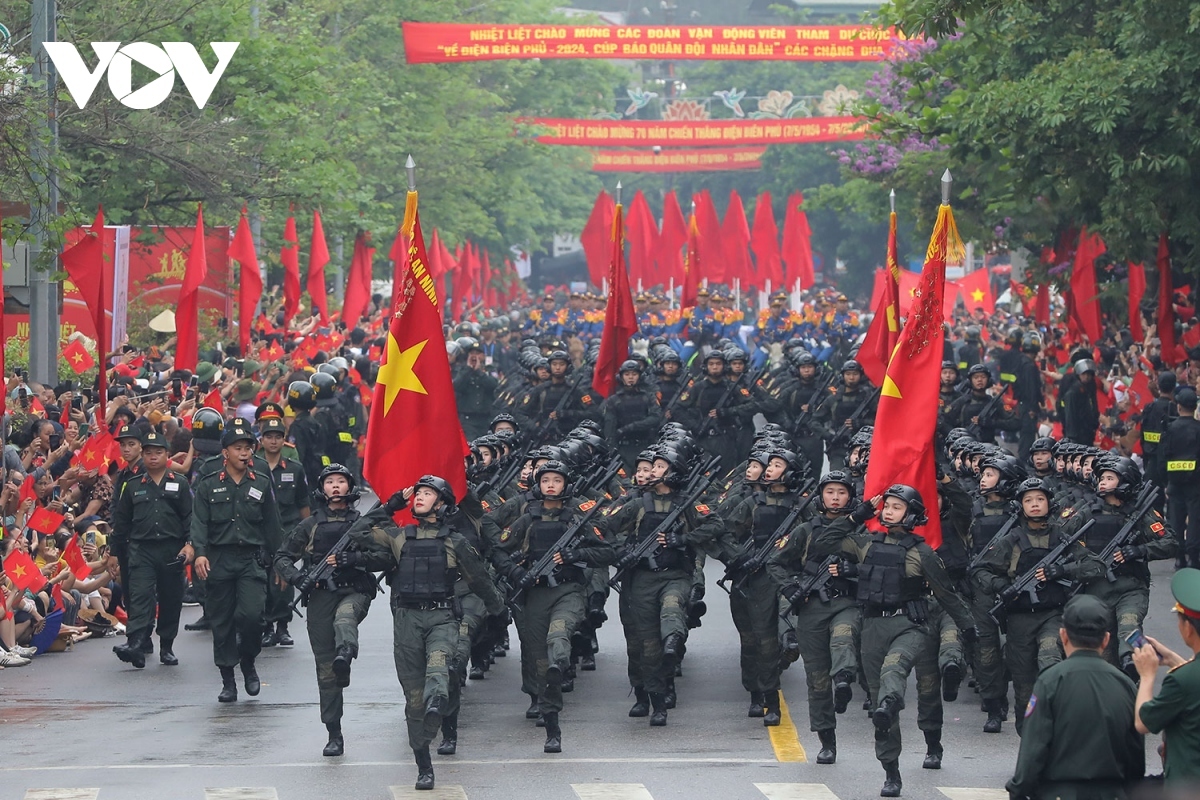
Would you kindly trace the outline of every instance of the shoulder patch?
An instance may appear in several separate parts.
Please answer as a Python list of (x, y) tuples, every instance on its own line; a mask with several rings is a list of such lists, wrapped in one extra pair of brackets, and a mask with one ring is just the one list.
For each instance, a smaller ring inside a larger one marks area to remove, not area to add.
[(508, 541), (511, 535), (510, 529), (506, 529), (502, 531), (500, 536), (499, 541), (503, 543)]
[(481, 500), (481, 506), (485, 513), (490, 511), (490, 506), (489, 502), (485, 500)]
[(1070, 516), (1073, 512), (1073, 507), (1068, 507), (1061, 512), (1061, 517), (1065, 518)]
[(780, 538), (776, 544), (776, 547), (781, 550), (786, 546), (790, 538), (790, 534), (786, 534)]
[(702, 515), (706, 515), (710, 513), (709, 507), (705, 504), (695, 504), (695, 510)]
[(680, 397), (680, 401), (683, 402), (687, 402), (689, 398), (689, 392), (685, 391), (684, 391)]
[(597, 538), (604, 542), (604, 538), (599, 528), (593, 525), (593, 531)]
[(527, 405), (530, 401), (531, 395), (527, 394), (523, 399), (522, 403)]
[(1155, 521), (1150, 526), (1150, 530), (1155, 533), (1160, 537), (1165, 535), (1165, 527), (1163, 523)]
[(585, 405), (590, 405), (593, 403), (593, 399), (590, 394), (586, 394), (581, 397), (581, 402)]
[(626, 478), (627, 474), (624, 468), (620, 467), (618, 470), (617, 475), (622, 478)]
[(584, 512), (590, 511), (598, 502), (595, 500), (589, 500), (579, 505), (579, 511)]
[(744, 396), (748, 397), (750, 396), (750, 392), (746, 387), (745, 389), (744, 387), (740, 389), (740, 393)]
[(1038, 700), (1037, 695), (1031, 694), (1027, 707), (1024, 714), (1025, 718), (1030, 717), (1034, 713)]

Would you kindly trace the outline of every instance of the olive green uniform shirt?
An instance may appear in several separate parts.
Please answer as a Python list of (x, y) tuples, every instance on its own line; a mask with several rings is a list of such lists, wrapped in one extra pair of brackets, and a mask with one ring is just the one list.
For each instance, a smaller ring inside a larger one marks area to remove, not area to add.
[(1141, 707), (1140, 717), (1146, 728), (1155, 733), (1165, 732), (1166, 754), (1164, 776), (1167, 784), (1180, 783), (1200, 789), (1200, 662), (1192, 660), (1172, 670), (1167, 674), (1157, 695)]

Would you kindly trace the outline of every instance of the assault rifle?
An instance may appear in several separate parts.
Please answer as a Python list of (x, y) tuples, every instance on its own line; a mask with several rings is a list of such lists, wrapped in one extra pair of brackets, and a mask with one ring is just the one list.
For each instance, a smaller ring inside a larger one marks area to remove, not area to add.
[(675, 506), (663, 521), (631, 550), (626, 553), (618, 564), (615, 575), (609, 582), (610, 587), (619, 589), (625, 575), (642, 559), (649, 559), (652, 565), (655, 563), (655, 553), (664, 547), (658, 541), (659, 535), (670, 531), (680, 522), (685, 511), (690, 508), (716, 478), (714, 473), (701, 473), (695, 480), (695, 484), (685, 496), (683, 500)]
[(1127, 519), (1124, 524), (1100, 553), (1099, 558), (1107, 566), (1107, 578), (1109, 582), (1115, 582), (1116, 578), (1114, 570), (1116, 566), (1113, 561), (1113, 557), (1116, 552), (1127, 545), (1136, 537), (1138, 524), (1141, 520), (1153, 507), (1158, 495), (1159, 489), (1151, 483), (1146, 481), (1139, 492), (1133, 512)]
[(981, 435), (981, 428), (989, 423), (1003, 401), (1003, 397), (1009, 388), (1010, 384), (1003, 384), (998, 391), (982, 408), (976, 418), (978, 422), (972, 422), (966, 429), (974, 439), (979, 440)]
[(827, 587), (834, 576), (829, 571), (830, 566), (839, 562), (840, 558), (836, 553), (825, 558), (813, 573), (806, 576), (799, 585), (796, 595), (797, 601), (791, 603), (789, 607), (781, 610), (780, 616), (786, 616), (790, 610), (796, 609), (800, 603), (805, 601), (816, 592), (821, 601), (826, 603), (830, 600)]
[[(559, 566), (554, 560), (555, 554), (566, 552), (576, 545), (592, 519), (603, 507), (602, 503), (593, 501), (592, 505), (584, 515), (575, 520), (559, 538), (526, 572), (526, 577), (534, 583), (544, 578), (548, 586), (553, 587), (560, 585), (554, 574)], [(523, 585), (508, 591), (506, 601), (511, 608), (518, 608), (517, 601), (526, 589)]]
[(844, 421), (842, 426), (838, 428), (830, 442), (830, 446), (835, 447), (841, 443), (843, 439), (851, 435), (858, 427), (857, 423), (871, 403), (880, 396), (881, 388), (875, 388), (860, 404), (852, 413), (847, 421), (852, 423), (849, 428), (845, 427)]
[(534, 446), (541, 446), (552, 437), (552, 432), (556, 432), (561, 421), (560, 417), (565, 408), (567, 403), (575, 391), (589, 374), (589, 370), (585, 367), (579, 369), (573, 380), (567, 383), (567, 389), (560, 398), (552, 412), (553, 417), (547, 417), (534, 437)]
[[(998, 599), (988, 614), (998, 622), (1006, 605), (1021, 594), (1026, 594), (1033, 605), (1039, 601), (1038, 589), (1046, 585), (1036, 577), (1038, 572), (1057, 563), (1072, 545), (1079, 541), (1090, 527), (1096, 523), (1093, 518), (1071, 534), (1065, 536), (1059, 544), (1052, 549), (1024, 574), (1018, 577), (1009, 588), (1010, 600)], [(1056, 581), (1069, 588), (1074, 588), (1074, 582), (1060, 578)]]
[(830, 395), (828, 390), (839, 375), (835, 372), (827, 369), (825, 376), (819, 381), (815, 390), (806, 404), (809, 408), (797, 417), (793, 427), (793, 432), (800, 432), (809, 425), (815, 413)]
[[(664, 410), (664, 417), (668, 419), (670, 414), (678, 403), (682, 395), (686, 392), (690, 390), (694, 383), (692, 379), (688, 378), (685, 380), (681, 380), (679, 389), (672, 398)], [(685, 377), (682, 373), (678, 375), (679, 379)]]
[[(720, 412), (727, 406), (737, 390), (741, 388), (741, 378), (747, 378), (747, 388), (753, 388), (762, 370), (755, 370), (730, 381), (729, 385), (712, 410)], [(697, 440), (707, 435), (710, 428), (718, 423), (717, 417), (705, 417), (702, 425), (695, 435)]]
[[(741, 592), (751, 576), (759, 572), (770, 557), (773, 550), (792, 527), (803, 512), (814, 499), (816, 494), (810, 494), (803, 502), (795, 505), (760, 548), (750, 556), (750, 551), (753, 546), (753, 538), (748, 542), (739, 555), (746, 558), (737, 569), (727, 565), (724, 575), (716, 584), (730, 595), (735, 591)], [(815, 485), (815, 480), (810, 479), (798, 494), (802, 496), (812, 491)], [(733, 580), (732, 588), (726, 585)]]
[(619, 455), (615, 455), (606, 466), (603, 472), (593, 473), (589, 476), (574, 490), (577, 495), (583, 495), (594, 490), (604, 490), (609, 483), (619, 472), (623, 467), (624, 463)]
[(969, 576), (982, 562), (984, 555), (1008, 533), (1019, 519), (1019, 515), (1015, 514), (1006, 520), (1005, 524), (1000, 529), (992, 538), (983, 549), (978, 552), (970, 561), (967, 570)]
[[(331, 565), (327, 560), (329, 556), (336, 556), (347, 549), (351, 545), (350, 533), (351, 525), (324, 556), (309, 569), (295, 585), (296, 597), (289, 608), (302, 618), (299, 608), (302, 603), (306, 607), (313, 591), (323, 582), (328, 580), (338, 568), (335, 564)], [(381, 506), (382, 502), (377, 500), (373, 507), (359, 517), (360, 519)]]

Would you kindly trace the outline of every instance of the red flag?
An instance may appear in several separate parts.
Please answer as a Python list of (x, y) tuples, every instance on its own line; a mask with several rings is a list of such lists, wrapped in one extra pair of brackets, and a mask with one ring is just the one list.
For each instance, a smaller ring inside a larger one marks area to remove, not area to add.
[(239, 342), (243, 358), (249, 351), (255, 310), (259, 303), (263, 290), (263, 282), (259, 269), (252, 235), (247, 216), (247, 208), (243, 206), (238, 226), (229, 249), (229, 257), (239, 262), (241, 268), (239, 274), (238, 303), (239, 307), (238, 314)]
[(928, 512), (928, 524), (915, 530), (935, 549), (941, 544), (934, 446), (942, 356), (942, 306), (946, 261), (962, 259), (963, 250), (950, 207), (941, 204), (920, 280), (920, 293), (916, 297), (884, 379), (875, 422), (875, 434), (866, 476), (864, 496), (870, 498), (880, 494), (893, 484), (900, 483), (914, 487), (920, 494)]
[(801, 209), (804, 199), (802, 193), (796, 192), (789, 196), (784, 224), (782, 254), (782, 258), (787, 268), (787, 280), (790, 286), (799, 280), (801, 289), (810, 288), (815, 282), (815, 277), (811, 241), (811, 232), (806, 213)]
[(298, 310), (301, 293), (299, 265), (298, 237), (294, 215), (289, 215), (285, 224), (284, 239), (284, 244), (281, 249), (280, 260), (284, 270), (283, 290), (284, 294), (284, 328), (287, 329)]
[(3, 563), (3, 571), (18, 592), (33, 591), (39, 590), (45, 585), (47, 581), (28, 554), (19, 550), (13, 550)]
[(1146, 282), (1144, 265), (1140, 263), (1136, 264), (1130, 263), (1129, 268), (1128, 291), (1129, 295), (1128, 300), (1129, 329), (1135, 341), (1142, 341), (1144, 337), (1140, 306), (1146, 290)]
[(63, 552), (63, 558), (74, 577), (80, 580), (87, 578), (90, 574), (91, 570), (83, 554), (80, 546), (77, 537), (72, 537), (68, 542)]
[(321, 324), (328, 324), (329, 318), (324, 268), (330, 259), (319, 211), (314, 210), (313, 227), (310, 246), (306, 285), (313, 307), (314, 312), (319, 312)]
[(656, 259), (657, 263), (657, 273), (660, 280), (667, 283), (674, 279), (675, 285), (682, 285), (685, 280), (682, 249), (686, 246), (689, 236), (689, 227), (685, 220), (674, 190), (667, 193), (664, 199), (662, 227), (659, 235)]
[(391, 321), (384, 358), (380, 367), (372, 400), (365, 451), (364, 473), (379, 497), (386, 499), (403, 488), (411, 487), (422, 475), (431, 474), (447, 479), (460, 499), (466, 494), (465, 456), (469, 451), (460, 425), (442, 331), (442, 316), (428, 270), (428, 257), (417, 210), (417, 192), (408, 193), (403, 229), (411, 243), (397, 307)]
[[(899, 303), (900, 313), (902, 317), (908, 316), (914, 301), (914, 297), (917, 290), (922, 283), (920, 274), (905, 269), (900, 271), (899, 286)], [(943, 282), (943, 293), (945, 288)]]
[(56, 532), (66, 519), (65, 515), (53, 512), (44, 507), (37, 506), (26, 523), (27, 527), (40, 533), (51, 535)]
[(629, 265), (629, 284), (635, 285), (640, 281), (645, 288), (661, 282), (654, 271), (654, 260), (658, 244), (658, 227), (644, 195), (639, 189), (634, 195), (626, 222), (630, 246)]
[(580, 240), (584, 250), (589, 278), (593, 286), (600, 287), (606, 274), (610, 256), (611, 232), (614, 209), (613, 198), (602, 189), (595, 201), (592, 211), (581, 233)]
[(1073, 312), (1080, 328), (1093, 345), (1099, 341), (1102, 331), (1095, 268), (1096, 259), (1107, 251), (1100, 236), (1088, 232), (1086, 225), (1081, 231), (1070, 281), (1073, 304)]
[(1048, 325), (1050, 322), (1050, 299), (1049, 284), (1039, 284), (1037, 290), (1036, 298), (1034, 306), (1034, 316), (1035, 322), (1039, 325)]
[(110, 462), (110, 450), (115, 441), (106, 429), (91, 436), (85, 441), (83, 448), (72, 458), (72, 464), (80, 466), (86, 470), (97, 470), (102, 471), (106, 470)]
[(967, 274), (957, 282), (967, 311), (972, 312), (979, 308), (989, 315), (995, 313), (995, 302), (989, 279), (989, 272), (985, 269), (980, 269)]
[(34, 486), (35, 482), (33, 475), (29, 474), (25, 478), (20, 488), (18, 500), (18, 508), (28, 500), (32, 500), (37, 504), (37, 498)]
[(694, 307), (697, 301), (701, 274), (700, 235), (695, 212), (689, 217), (686, 261), (685, 262), (681, 304), (682, 308)]
[(406, 273), (408, 268), (407, 260), (408, 256), (409, 242), (402, 225), (397, 232), (389, 252), (389, 259), (393, 264), (393, 285), (391, 303), (388, 310), (393, 312), (397, 304), (403, 277)]
[(785, 288), (779, 242), (778, 228), (774, 217), (771, 192), (767, 191), (760, 194), (756, 201), (754, 220), (751, 232), (751, 248), (755, 254), (757, 275), (764, 285), (769, 280), (772, 292)]
[(887, 272), (885, 268), (875, 268), (872, 290), (868, 306), (873, 309), (878, 306), (880, 299), (883, 295), (884, 289), (884, 283)]
[(1173, 305), (1174, 296), (1168, 237), (1165, 231), (1160, 234), (1156, 260), (1158, 276), (1158, 308), (1156, 322), (1156, 331), (1161, 343), (1162, 360), (1168, 367), (1179, 363), (1175, 340), (1174, 329), (1175, 315)]
[(176, 315), (177, 348), (174, 367), (178, 369), (195, 370), (198, 360), (199, 334), (199, 290), (207, 275), (207, 260), (202, 209), (202, 205), (198, 204), (197, 218), (192, 244), (188, 255), (183, 283), (180, 291)]
[(368, 246), (369, 234), (360, 231), (356, 236), (348, 274), (348, 279), (343, 302), (342, 319), (349, 328), (355, 327), (366, 314), (370, 305), (372, 261), (376, 250)]
[[(107, 364), (108, 341), (111, 334), (108, 330), (105, 299), (106, 289), (104, 254), (104, 209), (100, 205), (90, 231), (72, 247), (61, 254), (63, 266), (83, 298), (97, 332), (97, 350), (101, 363)], [(100, 399), (100, 412), (104, 413), (107, 400), (107, 368), (101, 368), (98, 377), (98, 392)], [(0, 353), (0, 368), (3, 357)]]
[(611, 244), (612, 248), (608, 279), (608, 294), (603, 332), (592, 381), (593, 389), (604, 398), (612, 393), (620, 364), (628, 357), (630, 340), (637, 331), (638, 325), (630, 288), (630, 280), (624, 262), (624, 250), (622, 218), (622, 204), (617, 204), (615, 208)]
[(708, 190), (703, 190), (694, 196), (695, 212), (699, 233), (700, 248), (703, 253), (703, 258), (698, 260), (700, 267), (697, 278), (702, 282), (706, 280), (712, 283), (722, 283), (734, 276), (727, 271), (723, 249), (721, 224)]
[(77, 374), (81, 374), (94, 366), (96, 362), (83, 344), (81, 339), (78, 338), (71, 341), (62, 351), (62, 355), (66, 358), (68, 363)]
[(750, 234), (743, 204), (737, 190), (731, 190), (729, 203), (721, 229), (726, 267), (726, 279), (731, 282), (735, 277), (741, 281), (741, 291), (747, 291), (749, 287), (761, 287), (761, 280), (755, 273), (751, 264), (749, 254)]
[(219, 388), (214, 388), (204, 397), (203, 407), (211, 408), (216, 410), (224, 415), (226, 408)]
[(900, 271), (897, 253), (897, 218), (894, 210), (890, 216), (887, 250), (887, 265), (881, 272), (880, 278), (881, 290), (874, 317), (858, 353), (858, 359), (867, 375), (875, 385), (882, 385), (886, 375), (887, 367), (900, 335), (899, 285)]

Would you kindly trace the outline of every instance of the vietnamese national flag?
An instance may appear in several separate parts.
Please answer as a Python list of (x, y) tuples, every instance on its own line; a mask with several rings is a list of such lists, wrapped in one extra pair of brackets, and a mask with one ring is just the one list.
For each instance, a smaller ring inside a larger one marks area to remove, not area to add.
[(398, 229), (389, 252), (389, 259), (393, 264), (393, 285), (391, 301), (389, 308), (389, 315), (394, 312), (398, 299), (403, 277), (408, 271), (408, 259), (409, 241), (402, 224)]
[(811, 244), (811, 231), (806, 214), (802, 209), (804, 199), (801, 193), (797, 192), (790, 195), (788, 199), (783, 232), (782, 259), (787, 267), (787, 280), (791, 286), (799, 280), (801, 290), (814, 286), (815, 280), (814, 266)]
[(784, 281), (777, 224), (773, 213), (771, 192), (765, 191), (757, 197), (752, 228), (750, 245), (756, 259), (756, 271), (765, 291), (767, 281), (771, 289), (776, 291), (784, 288)]
[(442, 329), (442, 315), (428, 268), (428, 257), (419, 221), (416, 192), (408, 192), (403, 228), (410, 244), (398, 302), (392, 318), (372, 400), (366, 439), (363, 472), (378, 496), (386, 501), (396, 492), (412, 486), (422, 475), (435, 475), (448, 481), (460, 500), (467, 490), (464, 458), (469, 451), (460, 423)]
[(865, 479), (864, 498), (876, 497), (893, 484), (908, 484), (919, 492), (928, 512), (928, 524), (915, 530), (935, 550), (941, 542), (934, 445), (937, 421), (941, 363), (943, 358), (942, 309), (946, 262), (961, 259), (964, 252), (949, 205), (940, 205), (916, 296), (881, 388), (871, 455)]
[(229, 257), (240, 263), (238, 298), (238, 321), (240, 351), (244, 358), (249, 351), (255, 311), (260, 301), (263, 290), (263, 282), (259, 269), (252, 235), (247, 216), (247, 208), (243, 206), (238, 226), (228, 251)]
[(298, 237), (294, 215), (290, 214), (285, 224), (284, 243), (280, 253), (280, 260), (284, 270), (283, 292), (284, 296), (284, 329), (287, 329), (298, 310), (301, 292), (299, 265)]
[(23, 505), (28, 500), (33, 500), (37, 505), (37, 498), (35, 490), (35, 481), (32, 474), (28, 474), (22, 483), (19, 491), (18, 504), (18, 508)]
[(681, 308), (687, 308), (694, 307), (697, 301), (700, 284), (701, 266), (700, 241), (700, 233), (694, 209), (689, 218), (688, 229), (687, 247), (681, 301)]
[(959, 290), (963, 298), (965, 307), (968, 312), (973, 312), (977, 309), (982, 309), (984, 313), (990, 315), (995, 313), (995, 302), (990, 283), (988, 270), (984, 268), (972, 272), (966, 275), (957, 282)]
[(887, 366), (900, 336), (900, 321), (899, 286), (900, 270), (897, 254), (897, 216), (893, 210), (890, 217), (887, 250), (887, 266), (878, 273), (881, 290), (873, 319), (859, 351), (857, 358), (871, 382), (877, 386), (882, 385), (886, 375)]
[(310, 246), (306, 285), (313, 307), (313, 311), (320, 314), (321, 324), (326, 325), (329, 321), (326, 287), (324, 268), (330, 259), (319, 210), (314, 210), (313, 225)]
[(87, 470), (95, 470), (102, 471), (106, 470), (110, 461), (109, 453), (112, 445), (116, 444), (110, 432), (103, 430), (102, 432), (94, 434), (86, 440), (83, 447), (72, 459), (72, 464), (78, 465)]
[(68, 363), (77, 374), (81, 374), (94, 366), (96, 362), (92, 357), (83, 344), (81, 339), (76, 338), (63, 348), (62, 355), (66, 358)]
[(630, 281), (624, 262), (622, 227), (622, 205), (618, 203), (615, 208), (612, 236), (612, 253), (609, 271), (607, 304), (601, 342), (593, 374), (592, 388), (603, 397), (607, 397), (612, 393), (620, 364), (628, 357), (630, 340), (638, 328), (635, 310), (630, 290)]
[(604, 277), (607, 273), (608, 261), (610, 257), (611, 230), (614, 211), (614, 204), (612, 196), (602, 189), (597, 197), (590, 215), (580, 235), (580, 240), (584, 251), (589, 279), (594, 286), (601, 287)]
[(98, 393), (100, 400), (100, 412), (104, 414), (107, 400), (107, 354), (110, 331), (106, 331), (107, 319), (105, 297), (106, 293), (104, 243), (104, 207), (100, 206), (91, 228), (74, 246), (63, 252), (61, 258), (65, 270), (83, 298), (97, 332), (97, 350), (101, 363), (106, 365), (98, 373)]
[(672, 279), (677, 286), (684, 283), (683, 249), (687, 244), (689, 236), (689, 226), (685, 220), (675, 192), (671, 191), (664, 197), (662, 226), (659, 234), (656, 258), (659, 280), (669, 283)]
[(3, 570), (18, 592), (33, 591), (39, 590), (45, 585), (47, 581), (28, 554), (19, 550), (13, 550), (3, 563)]
[(348, 279), (343, 302), (342, 319), (349, 328), (355, 327), (366, 314), (370, 305), (372, 265), (375, 250), (369, 246), (369, 234), (361, 230), (356, 236), (350, 264)]
[(1156, 331), (1161, 343), (1161, 356), (1165, 365), (1172, 367), (1180, 361), (1176, 352), (1175, 333), (1174, 328), (1175, 316), (1173, 304), (1174, 296), (1168, 238), (1165, 231), (1160, 234), (1156, 258), (1156, 266), (1158, 274), (1158, 308), (1156, 322)]
[(37, 506), (27, 521), (26, 526), (35, 531), (48, 535), (55, 534), (66, 518), (63, 514), (56, 513), (42, 506)]
[(188, 255), (183, 283), (180, 291), (176, 315), (177, 347), (176, 345), (175, 368), (194, 371), (198, 361), (199, 333), (199, 290), (207, 275), (207, 260), (202, 205), (198, 204), (197, 219), (192, 244)]
[(203, 407), (214, 409), (224, 415), (226, 408), (219, 388), (213, 388), (205, 397), (203, 403)]
[(62, 556), (71, 572), (75, 578), (81, 580), (86, 578), (90, 575), (91, 570), (83, 554), (77, 537), (72, 537), (69, 541), (64, 549)]
[(1081, 331), (1087, 336), (1091, 344), (1097, 343), (1101, 337), (1102, 331), (1095, 267), (1096, 259), (1107, 251), (1105, 245), (1099, 236), (1089, 232), (1085, 226), (1081, 231), (1070, 281), (1074, 315)]
[(1140, 263), (1136, 264), (1131, 262), (1128, 266), (1128, 305), (1129, 329), (1135, 341), (1142, 341), (1144, 337), (1140, 306), (1146, 290), (1146, 282), (1144, 265)]

